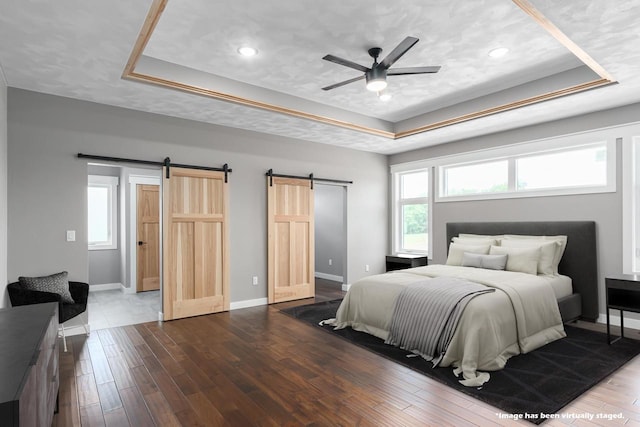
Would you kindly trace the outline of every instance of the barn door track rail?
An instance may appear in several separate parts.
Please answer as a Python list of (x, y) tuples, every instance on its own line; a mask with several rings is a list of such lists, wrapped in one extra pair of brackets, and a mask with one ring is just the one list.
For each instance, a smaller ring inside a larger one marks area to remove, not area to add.
[(172, 163), (169, 157), (166, 157), (163, 162), (153, 161), (132, 159), (115, 157), (101, 156), (78, 153), (76, 157), (81, 158), (113, 162), (119, 162), (139, 164), (158, 166), (162, 167), (162, 166), (166, 167), (166, 178), (170, 179), (170, 168), (173, 167), (202, 170), (217, 171), (224, 172), (225, 176), (224, 182), (228, 183), (228, 173), (232, 173), (232, 169), (225, 163), (222, 168), (193, 165)]
[(310, 182), (311, 189), (313, 189), (314, 181), (323, 182), (342, 184), (353, 184), (353, 181), (339, 180), (335, 179), (321, 178), (315, 177), (313, 173), (312, 173), (307, 176), (300, 176), (280, 174), (273, 173), (273, 169), (269, 169), (266, 173), (266, 176), (269, 177), (269, 185), (273, 187), (273, 177), (287, 178), (298, 179), (308, 179)]

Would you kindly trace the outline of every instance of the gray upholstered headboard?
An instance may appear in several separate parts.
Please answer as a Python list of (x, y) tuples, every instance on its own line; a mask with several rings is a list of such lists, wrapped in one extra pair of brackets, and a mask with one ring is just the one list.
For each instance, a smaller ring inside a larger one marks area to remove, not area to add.
[(598, 299), (598, 280), (597, 267), (596, 224), (592, 221), (556, 221), (552, 222), (463, 222), (447, 223), (447, 247), (452, 238), (462, 233), (491, 235), (508, 234), (535, 235), (568, 235), (566, 250), (559, 265), (559, 273), (572, 278), (574, 293), (580, 293), (582, 300), (582, 318), (594, 321), (599, 316)]

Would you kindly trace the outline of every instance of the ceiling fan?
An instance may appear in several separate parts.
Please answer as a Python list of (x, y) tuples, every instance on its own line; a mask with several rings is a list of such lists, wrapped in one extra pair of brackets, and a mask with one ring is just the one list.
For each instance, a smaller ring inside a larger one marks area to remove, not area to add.
[(326, 91), (340, 87), (359, 80), (366, 79), (366, 86), (369, 91), (378, 92), (384, 90), (387, 86), (386, 76), (418, 74), (436, 73), (440, 70), (441, 66), (432, 66), (399, 68), (391, 69), (389, 68), (420, 40), (414, 37), (406, 37), (402, 42), (391, 51), (382, 61), (378, 63), (378, 57), (383, 50), (378, 47), (373, 47), (368, 50), (369, 55), (374, 59), (373, 65), (369, 68), (348, 60), (337, 57), (333, 55), (326, 55), (322, 59), (364, 72), (364, 75), (321, 88)]

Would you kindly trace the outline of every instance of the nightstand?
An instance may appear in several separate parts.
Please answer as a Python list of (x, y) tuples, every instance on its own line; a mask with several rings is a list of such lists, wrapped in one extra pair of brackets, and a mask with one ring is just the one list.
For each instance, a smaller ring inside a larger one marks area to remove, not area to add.
[(426, 266), (428, 262), (428, 258), (426, 255), (404, 254), (399, 254), (395, 255), (386, 255), (386, 272), (397, 270), (410, 268), (422, 266)]
[[(640, 313), (640, 275), (618, 275), (605, 278), (606, 290), (606, 307), (607, 337), (608, 343), (612, 344), (624, 337), (624, 329), (623, 312), (626, 311)], [(610, 309), (615, 309), (620, 310), (620, 322), (621, 332), (620, 336), (611, 341), (610, 336), (610, 317), (609, 313)]]

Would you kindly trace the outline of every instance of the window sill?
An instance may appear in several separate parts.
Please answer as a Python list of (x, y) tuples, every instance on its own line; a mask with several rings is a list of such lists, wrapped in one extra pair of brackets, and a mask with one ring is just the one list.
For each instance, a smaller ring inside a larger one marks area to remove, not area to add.
[(118, 249), (117, 245), (102, 245), (98, 246), (88, 246), (88, 250), (91, 251), (110, 250), (116, 250)]

